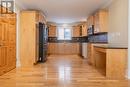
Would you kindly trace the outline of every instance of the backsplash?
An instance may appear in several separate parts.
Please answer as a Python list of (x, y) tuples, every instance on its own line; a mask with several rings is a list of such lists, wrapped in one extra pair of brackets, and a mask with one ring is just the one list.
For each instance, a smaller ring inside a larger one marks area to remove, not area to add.
[(57, 37), (49, 37), (48, 40), (49, 43), (61, 43), (65, 42), (72, 43), (77, 43), (88, 42), (88, 37), (86, 36), (84, 37), (72, 37), (72, 40), (58, 40)]
[(104, 33), (99, 33), (92, 35), (88, 36), (88, 41), (91, 43), (108, 43), (108, 33), (106, 32), (102, 32)]
[(86, 36), (82, 37), (72, 37), (72, 40), (58, 40), (57, 37), (49, 37), (48, 40), (49, 43), (62, 43), (66, 42), (71, 43), (108, 43), (108, 33), (104, 32), (102, 33), (97, 33), (93, 35)]

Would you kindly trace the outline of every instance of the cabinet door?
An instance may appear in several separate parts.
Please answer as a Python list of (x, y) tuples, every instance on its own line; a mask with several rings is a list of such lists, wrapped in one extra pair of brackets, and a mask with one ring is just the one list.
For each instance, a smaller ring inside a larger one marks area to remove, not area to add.
[(91, 64), (91, 44), (89, 42), (87, 45), (87, 53), (88, 63)]
[(57, 54), (58, 52), (58, 44), (56, 43), (49, 43), (48, 48), (48, 54)]
[(80, 27), (79, 26), (75, 26), (74, 28), (73, 26), (73, 37), (79, 37), (80, 35)]
[(56, 50), (57, 48), (56, 53), (57, 54), (62, 54), (60, 55), (65, 54), (65, 43), (57, 43), (56, 46), (57, 44)]
[(95, 15), (94, 27), (95, 27), (94, 33), (103, 32), (107, 32), (108, 30), (108, 11), (100, 10), (102, 11), (97, 12)]
[(56, 26), (50, 26), (49, 29), (49, 37), (56, 37), (57, 34), (56, 33), (57, 31)]
[(100, 29), (99, 24), (99, 13), (96, 13), (95, 15), (94, 28), (94, 33), (98, 33)]
[(76, 54), (75, 43), (65, 43), (64, 46), (64, 54), (71, 55), (72, 54)]
[(88, 24), (87, 26), (89, 27), (93, 25), (94, 25), (94, 16), (89, 16), (87, 20), (88, 21), (87, 25)]
[(83, 25), (82, 26), (82, 36), (87, 36), (87, 32), (88, 26), (87, 28), (87, 23)]
[(104, 11), (100, 12), (99, 18), (99, 22), (100, 26), (99, 25), (100, 31), (101, 32), (108, 32), (108, 11)]

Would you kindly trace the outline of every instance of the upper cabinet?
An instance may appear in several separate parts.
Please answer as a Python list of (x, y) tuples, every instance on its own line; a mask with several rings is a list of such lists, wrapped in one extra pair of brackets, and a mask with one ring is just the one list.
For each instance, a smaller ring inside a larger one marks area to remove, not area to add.
[(88, 28), (87, 23), (84, 23), (82, 26), (82, 36), (87, 36), (87, 30)]
[(56, 37), (57, 35), (57, 30), (56, 26), (53, 25), (49, 25), (49, 37)]
[(37, 11), (36, 14), (36, 21), (39, 22), (46, 24), (47, 22), (44, 15), (40, 12)]
[(89, 16), (87, 20), (87, 26), (89, 27), (93, 25), (94, 25), (94, 16)]
[(80, 28), (81, 30), (80, 26), (73, 26), (73, 31), (72, 29), (73, 32), (72, 37), (80, 37)]
[(95, 13), (94, 18), (94, 33), (104, 32), (108, 32), (108, 11), (106, 10), (99, 10), (99, 11)]
[(87, 22), (87, 24), (88, 28), (92, 26), (93, 24), (94, 26), (94, 33), (104, 32), (108, 32), (108, 10), (100, 10), (98, 11), (92, 15), (88, 17)]

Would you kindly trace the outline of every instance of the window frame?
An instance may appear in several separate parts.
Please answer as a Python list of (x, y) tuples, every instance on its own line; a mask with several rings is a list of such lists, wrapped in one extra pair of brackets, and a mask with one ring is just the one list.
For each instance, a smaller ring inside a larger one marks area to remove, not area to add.
[[(66, 40), (64, 41), (68, 40), (72, 40), (72, 29), (70, 28), (59, 28), (61, 27), (57, 28), (57, 39), (60, 40)], [(60, 39), (59, 36), (59, 29), (63, 29), (64, 31), (64, 39)], [(65, 36), (65, 30), (66, 30), (69, 29), (70, 31), (70, 39), (66, 39)]]

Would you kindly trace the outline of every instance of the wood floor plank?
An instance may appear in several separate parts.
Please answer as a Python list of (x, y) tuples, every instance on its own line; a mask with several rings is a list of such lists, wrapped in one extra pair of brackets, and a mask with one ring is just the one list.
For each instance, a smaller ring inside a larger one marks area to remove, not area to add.
[(47, 62), (43, 64), (39, 64), (35, 66), (31, 67), (17, 68), (4, 75), (0, 76), (0, 87), (130, 87), (130, 81), (126, 80), (111, 80), (107, 79), (94, 68), (91, 66), (87, 64), (87, 60), (85, 59), (83, 59), (76, 55), (50, 55)]

